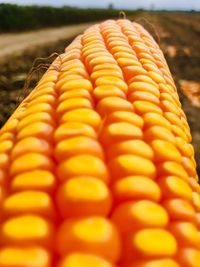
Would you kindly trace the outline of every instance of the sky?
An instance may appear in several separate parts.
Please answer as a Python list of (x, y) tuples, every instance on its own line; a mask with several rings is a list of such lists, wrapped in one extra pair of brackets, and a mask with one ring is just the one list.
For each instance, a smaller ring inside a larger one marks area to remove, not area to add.
[(78, 1), (70, 0), (16, 0), (8, 0), (2, 1), (0, 0), (0, 3), (13, 3), (26, 5), (30, 5), (34, 4), (39, 5), (45, 5), (60, 6), (67, 5), (81, 7), (106, 7), (111, 3), (113, 4), (115, 8), (125, 9), (144, 8), (148, 8), (152, 6), (153, 6), (157, 9), (179, 9), (188, 10), (186, 9), (192, 10), (190, 9), (200, 10), (200, 0), (99, 0), (101, 1), (93, 0), (76, 0)]

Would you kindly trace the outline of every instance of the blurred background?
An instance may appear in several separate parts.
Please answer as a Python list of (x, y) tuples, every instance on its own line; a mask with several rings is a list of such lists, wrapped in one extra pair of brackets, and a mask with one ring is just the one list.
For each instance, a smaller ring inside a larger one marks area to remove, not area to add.
[[(154, 37), (159, 44), (164, 53), (176, 83), (181, 101), (190, 125), (196, 152), (196, 157), (198, 164), (198, 171), (200, 174), (200, 60), (200, 0), (120, 0), (103, 0), (99, 1), (89, 0), (80, 0), (76, 1), (70, 0), (12, 0), (8, 1), (0, 1), (0, 115), (0, 126), (2, 126), (21, 100), (28, 92), (22, 90), (28, 73), (36, 57), (48, 57), (52, 52), (62, 53), (64, 49), (72, 40), (77, 35), (94, 22), (104, 20), (108, 18), (118, 18), (120, 9), (126, 12), (127, 17), (134, 21), (141, 23)], [(29, 91), (33, 88), (44, 71), (40, 70), (40, 72), (33, 76), (29, 87)], [(49, 64), (53, 59), (49, 59), (44, 62)]]

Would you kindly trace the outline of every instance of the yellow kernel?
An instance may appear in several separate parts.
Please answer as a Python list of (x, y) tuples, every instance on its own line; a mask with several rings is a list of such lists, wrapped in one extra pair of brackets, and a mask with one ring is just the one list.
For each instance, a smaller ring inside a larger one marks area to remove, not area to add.
[(49, 143), (42, 139), (37, 138), (33, 137), (29, 137), (21, 139), (17, 144), (16, 144), (11, 153), (12, 159), (13, 159), (27, 153), (40, 153), (44, 155), (50, 155), (52, 152), (52, 148), (51, 148)]
[(169, 229), (171, 232), (173, 234), (180, 245), (181, 247), (188, 246), (186, 247), (192, 246), (190, 247), (196, 246), (199, 244), (200, 240), (200, 236), (198, 232), (198, 230), (194, 224), (186, 221), (187, 222), (171, 222), (169, 226)]
[(174, 124), (180, 127), (183, 127), (183, 123), (181, 121), (180, 117), (174, 113), (172, 112), (165, 112), (164, 115), (168, 121), (172, 124)]
[(11, 142), (14, 138), (14, 134), (7, 132), (0, 134), (0, 141), (7, 140), (11, 140)]
[(158, 73), (154, 71), (148, 71), (148, 75), (157, 83), (166, 83), (164, 78), (163, 77), (163, 76)]
[(180, 116), (180, 112), (177, 106), (171, 102), (167, 100), (162, 100), (164, 101), (161, 101), (164, 112), (170, 112), (176, 114), (178, 116)]
[(111, 197), (109, 191), (104, 183), (100, 180), (95, 178), (89, 177), (85, 177), (75, 177), (65, 182), (60, 188), (57, 195), (57, 198), (59, 209), (63, 217), (67, 218), (70, 217), (79, 216), (100, 215), (105, 216), (109, 213), (111, 206)]
[[(123, 68), (123, 67), (132, 66), (141, 66), (141, 62), (140, 64), (137, 59), (129, 58), (125, 58), (125, 57), (123, 58), (118, 58), (117, 61), (119, 65)], [(122, 46), (118, 46), (118, 47), (116, 45), (115, 49), (113, 49), (114, 47), (110, 50), (113, 52), (118, 48), (120, 50), (117, 51), (120, 51), (121, 47)], [(124, 48), (123, 46), (123, 49), (125, 52)]]
[(14, 118), (10, 118), (4, 126), (2, 127), (1, 132), (2, 133), (8, 132), (13, 133), (15, 133), (17, 126), (19, 122), (19, 120)]
[(94, 156), (86, 154), (82, 154), (84, 155), (80, 155), (72, 157), (62, 162), (58, 167), (58, 175), (61, 180), (65, 180), (68, 178), (76, 176), (85, 176), (83, 175), (96, 177), (106, 182), (108, 182), (108, 172), (106, 167), (103, 161), (100, 159)]
[(132, 265), (128, 265), (127, 267), (180, 267), (180, 265), (175, 261), (169, 258), (165, 258), (163, 259), (146, 260), (144, 261), (136, 262)]
[(127, 84), (121, 79), (117, 77), (111, 76), (104, 76), (106, 77), (101, 77), (96, 80), (95, 82), (96, 86), (107, 85), (105, 86), (110, 85), (111, 85), (115, 86), (120, 89), (124, 92), (126, 93), (128, 89)]
[(138, 101), (136, 100), (146, 101), (150, 102), (154, 104), (159, 105), (160, 101), (159, 103), (159, 98), (157, 97), (153, 94), (148, 92), (142, 91), (135, 91), (137, 92), (132, 92), (134, 93), (129, 94), (128, 99), (130, 102)]
[(81, 108), (83, 109), (78, 109), (70, 111), (66, 113), (62, 116), (61, 121), (62, 123), (69, 122), (78, 122), (87, 124), (91, 126), (95, 129), (98, 129), (99, 125), (100, 127), (101, 119), (98, 113), (93, 110), (89, 109), (87, 109)]
[(37, 242), (43, 244), (47, 244), (45, 245), (51, 244), (53, 231), (51, 224), (46, 220), (38, 216), (34, 215), (24, 215), (22, 216), (14, 217), (10, 219), (9, 219), (2, 224), (1, 234), (2, 242), (5, 243), (10, 243), (14, 244), (15, 243), (18, 245), (23, 244), (27, 244), (31, 242)]
[(182, 154), (187, 157), (191, 157), (192, 156), (192, 152), (190, 148), (190, 146), (184, 139), (180, 137), (176, 137), (175, 139), (175, 143), (177, 147)]
[(46, 103), (40, 103), (36, 104), (26, 109), (26, 110), (23, 114), (23, 118), (27, 116), (32, 115), (38, 112), (40, 113), (42, 112), (43, 114), (43, 112), (51, 114), (53, 113), (53, 108), (50, 104)]
[(67, 122), (65, 123), (60, 125), (56, 130), (54, 134), (54, 138), (56, 142), (62, 141), (64, 139), (70, 138), (78, 136), (84, 136), (96, 139), (97, 136), (95, 131), (94, 130), (91, 126), (81, 122)]
[(142, 136), (143, 134), (140, 128), (135, 126), (132, 124), (125, 122), (117, 122), (111, 124), (105, 128), (104, 129), (101, 135), (101, 142), (105, 145), (111, 145), (111, 143), (123, 141), (131, 139), (142, 139)]
[(17, 140), (20, 140), (27, 137), (34, 136), (34, 137), (43, 138), (48, 140), (52, 138), (53, 128), (51, 125), (43, 122), (35, 122), (33, 123), (28, 125), (22, 129), (21, 129), (17, 135)]
[(144, 133), (144, 140), (147, 142), (149, 142), (153, 140), (158, 139), (163, 140), (163, 142), (166, 141), (170, 143), (175, 144), (175, 138), (172, 132), (168, 129), (164, 127), (160, 126), (150, 126)]
[(59, 266), (60, 267), (83, 267), (81, 266), (88, 267), (93, 267), (91, 266), (100, 267), (114, 267), (110, 262), (106, 260), (99, 256), (87, 253), (71, 253), (63, 259)]
[(137, 113), (141, 115), (146, 113), (149, 112), (154, 112), (160, 114), (162, 114), (162, 111), (160, 107), (150, 102), (146, 101), (141, 101), (137, 100), (139, 101), (135, 101), (133, 104), (134, 107), (136, 112)]
[(45, 103), (49, 104), (53, 106), (55, 105), (55, 97), (53, 95), (49, 94), (44, 94), (44, 95), (36, 97), (35, 99), (31, 100), (30, 101), (27, 106), (27, 108), (39, 103)]
[(186, 220), (193, 221), (195, 216), (195, 211), (193, 207), (190, 202), (184, 199), (182, 199), (176, 198), (178, 199), (173, 199), (165, 200), (163, 203), (163, 205), (167, 211), (169, 215), (172, 220)]
[[(151, 84), (158, 88), (158, 85), (149, 77), (145, 75), (138, 75), (134, 76), (129, 82), (130, 82), (131, 85), (131, 83), (142, 82), (149, 84)], [(158, 93), (154, 94), (158, 97), (159, 97), (159, 91), (156, 92)], [(149, 89), (148, 91), (151, 92), (153, 92), (153, 90)], [(138, 90), (139, 92), (140, 88), (140, 86)], [(145, 91), (147, 91), (145, 88), (144, 92)]]
[(60, 87), (59, 88), (60, 93), (62, 93), (70, 90), (74, 90), (74, 88), (75, 88), (79, 89), (77, 88), (88, 90), (90, 93), (93, 89), (92, 85), (90, 81), (86, 79), (78, 79), (74, 80), (70, 80), (66, 82)]
[(125, 96), (124, 92), (117, 87), (113, 85), (101, 85), (103, 86), (96, 87), (93, 92), (93, 94), (96, 100), (101, 100), (102, 98), (109, 97), (118, 97), (125, 98)]
[(151, 146), (155, 154), (155, 160), (158, 161), (169, 161), (167, 160), (172, 161), (181, 162), (182, 161), (182, 157), (181, 155), (174, 145), (169, 142), (162, 140), (155, 140), (151, 142)]
[(47, 157), (42, 155), (38, 153), (28, 153), (16, 158), (13, 162), (10, 169), (11, 175), (13, 175), (20, 174), (20, 173), (37, 169), (53, 170), (53, 161)]
[(167, 161), (162, 163), (157, 166), (157, 170), (159, 175), (162, 176), (166, 175), (171, 176), (175, 176), (179, 177), (183, 179), (187, 182), (188, 182), (189, 177), (187, 173), (181, 164), (180, 164), (176, 162), (171, 161)]
[(96, 70), (96, 72), (93, 68), (93, 71), (91, 75), (91, 79), (95, 81), (97, 79), (101, 77), (112, 76), (112, 75), (119, 78), (123, 79), (123, 76), (121, 72), (119, 71), (114, 70), (116, 69), (109, 69), (109, 73), (107, 69), (103, 70), (104, 69), (100, 70)]
[(121, 73), (122, 75), (122, 72), (119, 66), (113, 63), (108, 63), (104, 62), (104, 63), (94, 66), (93, 71), (102, 70), (116, 70), (114, 71)]
[(95, 140), (91, 138), (82, 136), (78, 136), (80, 137), (75, 137), (66, 139), (59, 142), (55, 149), (55, 156), (58, 161), (61, 161), (65, 159), (76, 155), (85, 154), (87, 153), (88, 154), (96, 156), (100, 158), (103, 158), (103, 151), (99, 143)]
[[(75, 73), (77, 74), (73, 73), (73, 71), (70, 73), (68, 70), (68, 75), (64, 76), (59, 78), (59, 81), (57, 81), (55, 88), (59, 90), (61, 88), (70, 81), (78, 80), (81, 79), (82, 81), (83, 77), (83, 76), (79, 74)], [(67, 70), (65, 67), (65, 71), (67, 72)], [(84, 76), (86, 76), (85, 74)]]
[(55, 186), (56, 182), (53, 173), (50, 172), (45, 170), (31, 170), (33, 171), (18, 174), (18, 175), (13, 178), (11, 182), (11, 189), (15, 191), (22, 190), (40, 190), (50, 192), (55, 190)]
[(14, 267), (18, 266), (23, 267), (50, 267), (51, 261), (51, 257), (49, 253), (44, 249), (40, 247), (33, 246), (29, 247), (23, 247), (21, 248), (17, 246), (9, 246), (2, 248), (0, 251), (0, 266), (5, 267)]
[(193, 267), (197, 267), (200, 261), (200, 254), (199, 250), (192, 248), (181, 248), (178, 252), (178, 259), (181, 265), (182, 266)]
[(158, 202), (161, 196), (161, 192), (159, 187), (154, 181), (147, 177), (143, 176), (129, 176), (116, 181), (116, 182), (113, 186), (112, 190), (113, 190), (114, 199), (119, 202), (123, 201), (132, 200), (148, 199), (154, 201)]
[(171, 125), (168, 121), (167, 119), (166, 119), (161, 115), (157, 113), (153, 113), (149, 112), (150, 113), (145, 113), (143, 117), (144, 123), (145, 123), (145, 127), (155, 126), (159, 126), (167, 128), (169, 130), (171, 130)]
[(182, 160), (183, 167), (184, 167), (187, 172), (190, 176), (195, 176), (196, 174), (196, 164), (192, 161), (193, 160), (187, 157), (183, 157)]
[(47, 94), (49, 95), (56, 96), (56, 93), (53, 87), (54, 87), (55, 84), (51, 82), (45, 85), (41, 85), (40, 88), (36, 86), (35, 89), (37, 90), (33, 90), (30, 94), (29, 93), (28, 100), (32, 101), (31, 100), (37, 99), (36, 98)]
[(108, 166), (113, 180), (116, 180), (117, 178), (121, 178), (125, 176), (134, 175), (139, 175), (146, 176), (152, 178), (154, 178), (156, 174), (156, 169), (153, 163), (149, 160), (138, 156), (130, 155), (123, 155), (117, 157), (113, 160), (108, 163)]
[(167, 225), (168, 221), (168, 215), (165, 209), (160, 206), (160, 205), (149, 200), (142, 200), (140, 201), (133, 202), (131, 201), (127, 202), (116, 207), (112, 215), (112, 219), (122, 234), (132, 232), (139, 228), (158, 227), (163, 227)]
[(174, 92), (174, 94), (172, 93), (168, 94), (170, 93), (161, 93), (160, 98), (160, 100), (166, 100), (174, 104), (175, 105), (179, 106), (180, 107), (181, 105), (178, 99), (178, 98)]
[(53, 124), (53, 121), (51, 115), (46, 112), (36, 112), (38, 113), (31, 114), (25, 117), (21, 120), (20, 119), (19, 123), (17, 127), (17, 131), (18, 129), (19, 133), (22, 129), (23, 128), (33, 123), (37, 122), (41, 122), (49, 124)]
[(198, 192), (193, 192), (192, 195), (193, 203), (197, 211), (200, 211), (200, 193), (199, 192), (197, 193)]
[(82, 98), (70, 98), (72, 99), (67, 99), (61, 102), (60, 103), (58, 106), (57, 111), (61, 116), (68, 111), (75, 109), (82, 108), (87, 108), (91, 109), (93, 107), (90, 100)]
[(141, 128), (143, 127), (143, 119), (138, 115), (132, 112), (128, 111), (116, 111), (110, 114), (109, 114), (106, 120), (106, 121), (108, 124), (116, 122), (127, 122), (132, 124)]
[(162, 190), (162, 194), (164, 198), (182, 198), (191, 201), (192, 199), (192, 190), (187, 182), (180, 178), (175, 176), (166, 176), (168, 177), (164, 177), (160, 178), (158, 182), (161, 189)]
[[(108, 63), (115, 63), (115, 60), (109, 55), (111, 54), (105, 54), (101, 56), (98, 56), (94, 58), (89, 61), (89, 65), (88, 67), (92, 68), (97, 65), (107, 62)], [(102, 78), (99, 78), (96, 80), (100, 79)]]
[(128, 101), (119, 97), (106, 97), (99, 101), (96, 108), (97, 112), (102, 116), (106, 115), (108, 114), (119, 110), (124, 111), (133, 111), (133, 107), (131, 103)]
[(186, 142), (190, 142), (186, 134), (183, 129), (178, 126), (174, 125), (172, 125), (172, 132), (173, 132), (175, 136), (183, 138)]
[(58, 98), (59, 103), (65, 100), (75, 98), (80, 98), (89, 99), (91, 102), (92, 100), (91, 94), (86, 90), (84, 89), (75, 89), (73, 90), (67, 91), (63, 93), (59, 96), (59, 100)]
[(12, 194), (6, 198), (4, 202), (2, 207), (4, 214), (8, 215), (9, 216), (13, 216), (18, 214), (29, 213), (37, 213), (41, 215), (50, 216), (52, 216), (53, 212), (53, 204), (51, 199), (48, 194), (43, 192), (30, 190), (28, 191), (24, 191)]
[(78, 250), (83, 252), (90, 253), (96, 255), (101, 256), (111, 261), (118, 261), (120, 254), (120, 243), (119, 237), (117, 231), (112, 223), (108, 220), (102, 217), (95, 216), (93, 217), (88, 217), (84, 218), (67, 220), (63, 223), (58, 231), (57, 240), (57, 245), (56, 247), (59, 254), (64, 255), (67, 253), (73, 252)]
[(145, 82), (141, 82), (137, 81), (139, 82), (132, 82), (129, 86), (128, 94), (132, 93), (130, 92), (142, 91), (146, 91), (153, 94), (158, 97), (160, 96), (160, 93), (157, 86), (152, 84), (148, 82), (149, 83)]
[(135, 248), (138, 252), (144, 256), (150, 256), (148, 257), (155, 256), (159, 257), (158, 256), (162, 257), (169, 256), (174, 256), (177, 250), (177, 244), (175, 238), (167, 231), (163, 229), (143, 229), (145, 230), (138, 231), (133, 237), (132, 241)]
[(6, 141), (0, 141), (0, 153), (9, 153), (11, 150), (13, 146), (13, 142), (9, 140), (4, 140)]
[(109, 146), (107, 152), (106, 150), (106, 155), (108, 159), (111, 159), (117, 156), (125, 154), (135, 155), (143, 157), (148, 159), (153, 160), (154, 156), (154, 153), (151, 147), (143, 141), (141, 140), (129, 140), (125, 141), (119, 142), (111, 146)]

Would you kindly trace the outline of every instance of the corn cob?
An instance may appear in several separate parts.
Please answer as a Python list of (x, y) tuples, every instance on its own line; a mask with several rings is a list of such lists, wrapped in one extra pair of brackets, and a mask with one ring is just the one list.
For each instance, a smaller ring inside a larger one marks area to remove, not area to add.
[(0, 135), (1, 228), (0, 267), (129, 267), (200, 267), (200, 192), (189, 126), (178, 97), (177, 91), (166, 62), (161, 51), (155, 41), (143, 27), (128, 20), (109, 20), (100, 24), (92, 26), (74, 40), (54, 62), (31, 93), (19, 106), (1, 130)]

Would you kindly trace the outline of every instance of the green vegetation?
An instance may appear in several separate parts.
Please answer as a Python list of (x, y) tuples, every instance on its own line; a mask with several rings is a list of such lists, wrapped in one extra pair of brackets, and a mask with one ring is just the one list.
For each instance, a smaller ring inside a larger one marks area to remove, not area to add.
[[(22, 31), (40, 28), (49, 27), (54, 27), (69, 24), (73, 24), (102, 20), (109, 18), (117, 18), (119, 15), (119, 10), (107, 9), (83, 9), (68, 7), (57, 8), (53, 7), (25, 6), (21, 6), (9, 4), (0, 4), (0, 32)], [(132, 15), (137, 12), (128, 10), (126, 12), (127, 15)]]

